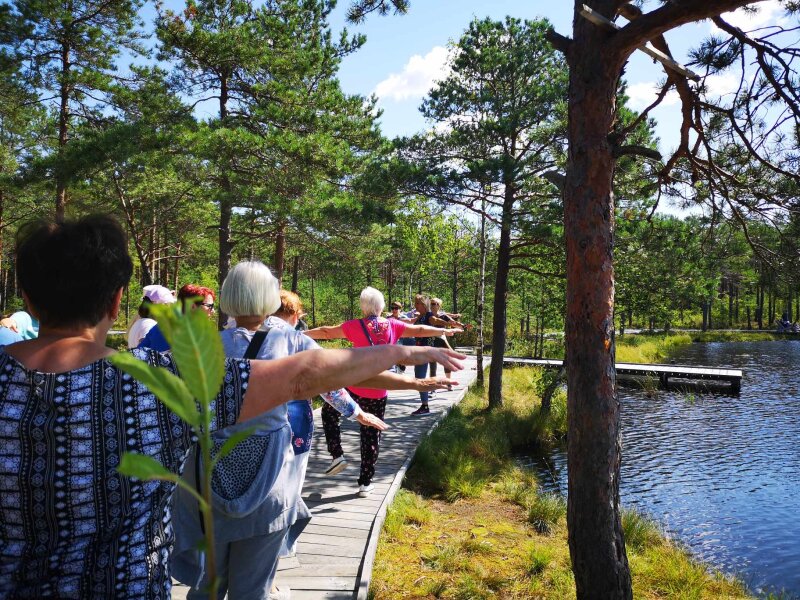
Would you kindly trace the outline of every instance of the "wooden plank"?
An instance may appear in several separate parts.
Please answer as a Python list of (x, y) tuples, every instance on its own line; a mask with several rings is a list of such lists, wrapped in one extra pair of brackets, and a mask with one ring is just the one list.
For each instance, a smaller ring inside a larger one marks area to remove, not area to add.
[(311, 576), (307, 577), (290, 577), (286, 578), (282, 577), (281, 582), (289, 586), (292, 591), (293, 598), (295, 590), (311, 590), (334, 591), (349, 591), (354, 589), (356, 581), (356, 577), (326, 577), (322, 576), (318, 577)]
[(362, 539), (366, 539), (368, 536), (368, 531), (361, 529), (352, 529), (341, 527), (333, 527), (316, 523), (313, 520), (304, 530), (302, 535), (310, 534), (333, 535), (341, 537), (350, 537)]
[[(344, 558), (362, 558), (364, 551), (364, 547), (363, 543), (356, 544), (352, 546), (339, 546), (324, 544), (308, 543), (298, 540), (297, 549), (297, 555), (310, 554), (325, 556), (330, 556)], [(303, 563), (302, 556), (300, 556), (300, 562)]]
[(312, 520), (315, 524), (322, 525), (326, 525), (332, 527), (351, 529), (359, 529), (368, 530), (370, 529), (372, 520), (367, 522), (359, 520), (345, 519), (341, 519), (334, 517), (329, 517), (315, 516)]
[(291, 578), (320, 576), (341, 577), (356, 577), (361, 563), (360, 559), (353, 559), (350, 563), (327, 564), (310, 564), (302, 567), (281, 571), (281, 578)]
[(292, 589), (291, 594), (291, 600), (352, 600), (354, 594), (350, 591), (339, 591), (303, 590), (296, 590)]
[(304, 567), (316, 565), (333, 565), (352, 566), (354, 563), (357, 572), (360, 568), (362, 561), (362, 557), (333, 556), (329, 554), (298, 553), (299, 558)]
[(304, 532), (302, 536), (303, 542), (315, 544), (321, 544), (345, 547), (359, 547), (363, 548), (364, 544), (362, 539), (343, 536), (314, 534), (309, 534)]

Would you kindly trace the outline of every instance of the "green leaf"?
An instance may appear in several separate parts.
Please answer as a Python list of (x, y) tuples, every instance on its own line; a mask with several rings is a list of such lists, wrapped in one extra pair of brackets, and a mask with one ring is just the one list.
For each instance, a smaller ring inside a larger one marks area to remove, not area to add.
[(182, 378), (191, 394), (199, 401), (206, 406), (218, 395), (225, 373), (225, 356), (220, 337), (215, 325), (202, 310), (188, 310), (186, 314), (180, 315), (172, 325), (170, 344), (172, 353)]
[(129, 477), (135, 477), (142, 480), (158, 480), (169, 481), (177, 484), (180, 479), (178, 475), (166, 469), (163, 465), (153, 458), (149, 456), (136, 453), (131, 453), (127, 452), (122, 455), (121, 461), (117, 469), (118, 472)]
[(228, 455), (240, 442), (245, 440), (256, 431), (256, 427), (251, 427), (244, 430), (237, 432), (228, 439), (226, 441), (220, 449), (217, 455), (212, 459), (212, 470), (216, 465), (217, 463)]
[(191, 394), (182, 380), (165, 369), (154, 367), (126, 352), (122, 352), (113, 355), (109, 358), (110, 362), (146, 386), (169, 409), (190, 425), (199, 427), (201, 423), (201, 416), (197, 409), (197, 406)]

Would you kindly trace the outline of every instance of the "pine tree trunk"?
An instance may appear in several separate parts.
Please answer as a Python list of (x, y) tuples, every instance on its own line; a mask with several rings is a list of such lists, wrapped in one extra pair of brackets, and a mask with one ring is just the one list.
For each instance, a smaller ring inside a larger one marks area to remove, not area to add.
[(489, 396), (489, 409), (503, 406), (502, 389), (503, 359), (507, 336), (507, 309), (512, 217), (515, 190), (513, 184), (507, 183), (505, 187), (503, 209), (501, 221), (501, 232), (499, 245), (493, 309), (492, 354), (493, 359), (490, 367)]
[(484, 323), (485, 301), (485, 282), (486, 260), (487, 247), (486, 240), (486, 231), (485, 200), (483, 200), (482, 207), (480, 237), (480, 257), (479, 276), (477, 300), (477, 318), (478, 322), (477, 339), (477, 381), (483, 385), (484, 380)]
[(278, 280), (281, 287), (285, 266), (286, 236), (285, 238), (286, 225), (285, 223), (281, 223), (276, 234), (275, 241), (274, 266), (275, 275)]
[[(69, 94), (70, 90), (69, 75), (71, 67), (70, 58), (70, 47), (64, 42), (61, 48), (61, 70), (59, 119), (59, 153), (63, 153), (64, 149), (68, 142), (69, 116)], [(55, 218), (57, 222), (63, 222), (65, 218), (67, 199), (67, 190), (66, 177), (63, 171), (63, 165), (60, 165), (56, 178), (56, 191)]]
[(299, 270), (299, 259), (301, 258), (297, 255), (293, 258), (292, 279), (291, 290), (293, 293), (297, 293), (298, 286)]
[[(231, 227), (234, 203), (232, 183), (227, 175), (227, 166), (222, 164), (223, 171), (219, 181), (222, 192), (220, 200), (220, 216), (218, 236), (219, 253), (218, 262), (218, 286), (221, 287), (231, 267), (233, 244)], [(224, 127), (228, 114), (228, 79), (223, 75), (220, 79), (220, 97), (219, 101), (220, 119)], [(222, 329), (228, 317), (220, 310), (218, 314), (218, 327)]]
[[(613, 317), (614, 291), (613, 247), (614, 207), (612, 184), (615, 162), (609, 140), (615, 113), (617, 82), (623, 65), (605, 52), (608, 33), (585, 19), (575, 16), (573, 43), (581, 48), (570, 60), (568, 162), (564, 194), (565, 234), (567, 254), (566, 351), (568, 403), (568, 539), (578, 599), (626, 600), (632, 598), (631, 578), (624, 542), (620, 514), (619, 486), (620, 464), (620, 408), (616, 392), (615, 355)], [(605, 14), (612, 14), (614, 2), (593, 3)]]

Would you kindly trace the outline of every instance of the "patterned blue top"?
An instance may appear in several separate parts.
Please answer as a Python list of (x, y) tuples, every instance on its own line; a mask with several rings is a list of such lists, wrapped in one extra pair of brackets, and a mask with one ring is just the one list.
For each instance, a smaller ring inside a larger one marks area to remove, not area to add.
[[(171, 586), (168, 562), (173, 540), (169, 502), (176, 486), (168, 482), (136, 480), (121, 476), (116, 470), (123, 452), (132, 451), (152, 456), (174, 473), (180, 473), (192, 441), (192, 430), (155, 398), (147, 388), (103, 359), (72, 371), (56, 374), (29, 370), (0, 348), (0, 551), (0, 598), (102, 598), (169, 599)], [(224, 384), (214, 404), (214, 427), (235, 424), (247, 386), (249, 361), (228, 359)], [(138, 349), (131, 352), (139, 359), (177, 372), (170, 354)]]

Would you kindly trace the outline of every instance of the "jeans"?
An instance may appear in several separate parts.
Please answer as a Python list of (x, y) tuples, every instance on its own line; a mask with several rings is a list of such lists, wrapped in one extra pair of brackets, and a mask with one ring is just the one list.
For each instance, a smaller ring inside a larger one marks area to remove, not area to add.
[[(276, 573), (279, 551), (288, 529), (282, 529), (266, 535), (248, 538), (226, 544), (218, 544), (216, 551), (217, 573), (221, 581), (218, 593), (219, 598), (226, 596), (231, 600), (267, 600)], [(198, 588), (192, 588), (187, 594), (187, 600), (208, 600), (210, 596), (206, 589), (210, 582), (204, 577)]]
[[(414, 370), (414, 374), (416, 379), (422, 379), (427, 376), (428, 368), (428, 363), (420, 365), (415, 365)], [(420, 396), (420, 401), (422, 405), (427, 405), (429, 398), (429, 392), (419, 392)]]

